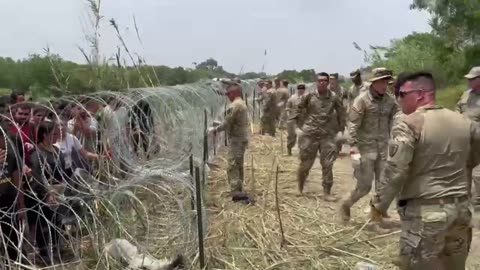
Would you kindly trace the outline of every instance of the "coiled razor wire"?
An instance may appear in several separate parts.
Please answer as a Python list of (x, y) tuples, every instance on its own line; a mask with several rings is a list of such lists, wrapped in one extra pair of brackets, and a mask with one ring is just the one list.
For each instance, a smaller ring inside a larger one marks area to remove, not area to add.
[[(102, 92), (80, 96), (68, 96), (34, 105), (43, 107), (49, 114), (48, 118), (54, 121), (71, 119), (75, 111), (87, 111), (88, 104), (93, 101), (101, 106), (96, 115), (88, 115), (98, 120), (98, 130), (93, 149), (101, 158), (91, 166), (78, 167), (72, 177), (64, 179), (65, 192), (57, 195), (58, 204), (53, 210), (62, 215), (60, 224), (46, 217), (44, 213), (31, 207), (26, 211), (36, 211), (38, 216), (60, 233), (60, 244), (91, 269), (120, 269), (118, 264), (104, 255), (104, 245), (114, 238), (125, 238), (139, 247), (141, 251), (155, 257), (168, 258), (179, 253), (192, 260), (198, 251), (195, 212), (192, 208), (195, 193), (193, 179), (189, 171), (191, 156), (194, 166), (204, 167), (203, 174), (208, 174), (205, 157), (212, 158), (216, 148), (223, 144), (224, 138), (207, 137), (207, 148), (205, 153), (206, 127), (223, 120), (227, 103), (224, 84), (214, 81), (202, 81), (194, 84), (165, 87), (135, 89), (122, 92)], [(25, 261), (32, 264), (40, 262), (34, 255), (36, 240), (26, 237), (25, 231), (34, 227), (23, 224), (14, 230), (20, 235), (21, 244), (19, 250), (27, 250)], [(243, 95), (253, 116), (256, 81), (242, 81)], [(12, 113), (3, 117), (3, 123), (15, 125)], [(17, 144), (5, 136), (8, 149), (15, 149)], [(10, 209), (0, 209), (0, 215), (17, 215)], [(24, 160), (17, 154), (17, 164), (23, 164)], [(50, 258), (55, 257), (54, 248), (50, 246)], [(20, 190), (27, 197), (33, 198), (33, 194)], [(203, 214), (204, 229), (206, 229), (206, 215)], [(5, 239), (0, 248), (5, 251), (6, 244)], [(35, 198), (42, 205), (46, 205), (40, 198)], [(8, 265), (8, 261), (4, 258), (3, 265)], [(46, 233), (51, 241), (52, 233)], [(87, 140), (83, 146), (87, 150)], [(32, 142), (35, 149), (39, 146)], [(59, 159), (56, 166), (61, 164)]]

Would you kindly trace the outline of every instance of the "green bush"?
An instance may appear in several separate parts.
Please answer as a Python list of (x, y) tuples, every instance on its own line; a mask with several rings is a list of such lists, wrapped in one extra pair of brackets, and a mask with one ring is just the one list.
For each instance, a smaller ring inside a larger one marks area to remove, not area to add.
[(455, 109), (455, 106), (458, 101), (463, 93), (463, 92), (467, 90), (467, 86), (464, 84), (460, 84), (454, 86), (448, 87), (444, 89), (439, 90), (437, 93), (437, 103), (442, 106), (446, 108), (453, 109)]

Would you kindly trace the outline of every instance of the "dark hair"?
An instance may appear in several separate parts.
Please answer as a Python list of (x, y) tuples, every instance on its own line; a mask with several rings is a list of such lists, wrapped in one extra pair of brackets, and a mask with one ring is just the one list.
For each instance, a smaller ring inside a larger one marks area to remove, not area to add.
[(405, 73), (405, 72), (398, 75), (397, 81), (395, 85), (395, 96), (399, 95), (400, 86), (401, 87), (406, 83), (410, 81), (416, 81), (420, 79), (424, 79), (428, 80), (431, 85), (431, 89), (426, 89), (429, 90), (435, 90), (436, 88), (435, 81), (433, 76), (430, 72), (424, 71), (416, 71), (418, 72)]
[(289, 81), (288, 80), (284, 80), (281, 82), (285, 85), (283, 86), (288, 86), (289, 85)]
[(317, 77), (323, 76), (321, 77), (326, 77), (328, 81), (330, 78), (328, 77), (330, 77), (328, 73), (324, 72), (321, 72), (317, 74)]
[(32, 112), (33, 112), (34, 115), (38, 113), (46, 113), (47, 111), (48, 110), (44, 107), (40, 105), (39, 106), (35, 106)]
[(25, 92), (21, 90), (14, 90), (10, 95), (10, 99), (11, 103), (16, 103), (16, 101), (19, 95), (20, 96), (24, 96), (25, 94)]
[(30, 111), (32, 106), (31, 105), (31, 104), (26, 102), (22, 102), (20, 103), (14, 104), (13, 103), (12, 108), (17, 109), (28, 110)]
[(42, 142), (47, 136), (53, 132), (57, 125), (56, 123), (49, 121), (43, 121), (39, 126), (37, 132), (36, 142), (37, 144)]

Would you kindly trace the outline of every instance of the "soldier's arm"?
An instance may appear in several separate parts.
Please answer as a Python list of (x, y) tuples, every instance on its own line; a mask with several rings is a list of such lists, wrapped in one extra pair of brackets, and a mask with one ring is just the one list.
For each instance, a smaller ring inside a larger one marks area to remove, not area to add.
[(226, 112), (224, 121), (218, 126), (214, 129), (218, 132), (224, 131), (225, 130), (233, 124), (234, 120), (235, 111), (233, 107), (229, 107)]
[(399, 108), (396, 102), (394, 102), (393, 105), (392, 110), (389, 116), (389, 128), (391, 131), (393, 127), (395, 122), (396, 117), (399, 112)]
[(292, 110), (292, 117), (291, 115), (290, 119), (295, 119), (298, 126), (301, 126), (301, 123), (300, 123), (302, 119), (305, 119), (305, 115), (307, 111), (308, 102), (309, 98), (309, 94), (302, 95), (304, 96), (299, 97), (299, 101), (296, 107), (295, 105)]
[(360, 97), (356, 97), (354, 101), (349, 113), (348, 118), (348, 129), (350, 137), (349, 142), (350, 146), (352, 147), (357, 146), (358, 140), (357, 134), (362, 122), (365, 112), (365, 106), (363, 101)]
[(462, 103), (463, 95), (462, 96), (458, 102), (457, 102), (455, 107), (455, 111), (462, 114), (463, 113), (461, 103)]
[(469, 167), (471, 169), (479, 164), (480, 164), (480, 124), (476, 122), (468, 120), (471, 124), (471, 152), (470, 156), (471, 156)]
[(343, 105), (343, 101), (340, 95), (337, 100), (336, 98), (335, 105), (335, 109), (337, 114), (337, 120), (339, 125), (340, 131), (344, 131), (344, 130), (346, 123), (346, 113), (345, 109)]
[(416, 140), (416, 136), (414, 130), (412, 130), (406, 122), (402, 120), (394, 127), (393, 134), (393, 138), (389, 145), (389, 153), (384, 173), (384, 177), (382, 181), (380, 181), (377, 191), (372, 200), (372, 205), (381, 212), (386, 212), (389, 206), (395, 197), (401, 190), (403, 186), (408, 179), (408, 174), (414, 153), (414, 147)]

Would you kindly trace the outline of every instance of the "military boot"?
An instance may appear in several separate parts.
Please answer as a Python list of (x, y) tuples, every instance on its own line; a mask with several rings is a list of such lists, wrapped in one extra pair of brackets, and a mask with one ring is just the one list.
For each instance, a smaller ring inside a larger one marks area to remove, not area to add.
[(341, 219), (341, 221), (345, 223), (349, 221), (351, 217), (351, 206), (349, 202), (348, 201), (344, 201), (341, 206), (339, 210)]
[(323, 197), (324, 201), (331, 202), (336, 202), (337, 200), (337, 198), (331, 194), (331, 188), (324, 188)]

